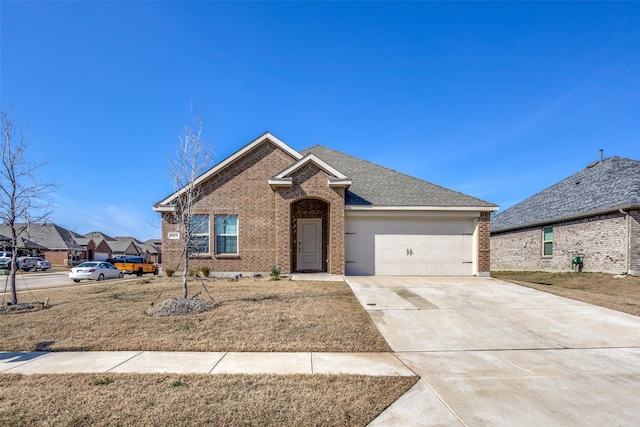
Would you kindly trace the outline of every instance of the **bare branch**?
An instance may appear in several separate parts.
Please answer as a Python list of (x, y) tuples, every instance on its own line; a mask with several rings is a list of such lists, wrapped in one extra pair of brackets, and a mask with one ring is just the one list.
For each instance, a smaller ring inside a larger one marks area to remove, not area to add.
[(190, 255), (194, 250), (194, 231), (191, 226), (194, 215), (193, 209), (195, 204), (199, 199), (202, 193), (201, 187), (197, 185), (197, 180), (209, 167), (212, 161), (212, 151), (202, 137), (203, 127), (203, 122), (197, 107), (192, 105), (190, 122), (182, 129), (175, 155), (169, 158), (169, 174), (173, 185), (174, 191), (178, 196), (174, 199), (175, 211), (169, 214), (171, 223), (175, 224), (180, 236), (180, 250), (183, 263), (183, 297), (187, 299), (187, 278), (189, 271), (189, 261)]
[(28, 143), (22, 129), (18, 128), (12, 115), (11, 111), (7, 112), (0, 112), (0, 121), (3, 134), (0, 163), (0, 223), (8, 226), (12, 236), (8, 236), (11, 240), (12, 254), (10, 283), (13, 304), (17, 304), (17, 295), (15, 285), (16, 272), (17, 268), (18, 238), (28, 229), (29, 224), (45, 222), (52, 212), (53, 203), (45, 200), (57, 186), (51, 183), (39, 183), (34, 173), (47, 163), (36, 164), (26, 160), (24, 156), (28, 148)]

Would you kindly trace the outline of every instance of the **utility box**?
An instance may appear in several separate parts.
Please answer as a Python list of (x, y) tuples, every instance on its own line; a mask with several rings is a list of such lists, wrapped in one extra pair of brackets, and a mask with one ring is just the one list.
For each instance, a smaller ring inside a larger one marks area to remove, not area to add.
[(584, 254), (583, 254), (576, 253), (572, 255), (572, 271), (577, 272), (582, 272), (584, 264)]

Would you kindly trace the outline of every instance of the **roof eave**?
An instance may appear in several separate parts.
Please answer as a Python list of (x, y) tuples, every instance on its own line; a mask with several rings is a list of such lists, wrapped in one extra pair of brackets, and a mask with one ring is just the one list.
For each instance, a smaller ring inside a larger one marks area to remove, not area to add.
[(365, 211), (462, 211), (485, 212), (494, 212), (498, 210), (499, 206), (486, 206), (482, 207), (476, 206), (396, 206), (388, 205), (390, 206), (370, 205), (347, 205), (344, 210)]
[(617, 212), (621, 210), (640, 209), (640, 205), (623, 205), (604, 209), (595, 210), (583, 213), (569, 215), (542, 220), (500, 228), (490, 230), (491, 233), (505, 232), (535, 227), (573, 220), (609, 213)]
[(175, 212), (176, 208), (174, 205), (162, 205), (158, 204), (153, 206), (153, 210), (160, 213), (168, 213)]

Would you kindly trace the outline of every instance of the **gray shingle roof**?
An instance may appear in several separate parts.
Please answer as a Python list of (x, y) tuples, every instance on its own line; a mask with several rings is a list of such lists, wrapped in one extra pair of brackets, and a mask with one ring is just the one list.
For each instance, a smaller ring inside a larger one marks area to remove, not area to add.
[(555, 222), (559, 220), (616, 210), (627, 207), (640, 206), (640, 161), (617, 157), (611, 157), (586, 168), (500, 213), (492, 217), (491, 222), (492, 231), (504, 230), (545, 223)]
[(347, 192), (346, 205), (404, 206), (467, 207), (496, 208), (494, 204), (410, 176), (367, 161), (320, 145), (316, 145), (299, 152), (304, 155), (311, 153), (344, 174), (353, 181)]
[[(82, 238), (79, 234), (51, 223), (45, 224), (29, 224), (27, 228), (25, 224), (18, 224), (18, 227), (26, 227), (25, 231), (21, 233), (19, 237), (26, 239), (38, 245), (52, 250), (56, 249), (61, 250), (81, 250), (84, 248), (77, 243), (76, 238)], [(8, 226), (4, 224), (0, 226), (0, 233), (7, 235), (11, 234)]]

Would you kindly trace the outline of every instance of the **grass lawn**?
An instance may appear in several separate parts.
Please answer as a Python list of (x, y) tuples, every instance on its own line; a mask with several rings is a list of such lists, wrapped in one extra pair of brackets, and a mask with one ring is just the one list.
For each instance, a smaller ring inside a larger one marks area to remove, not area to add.
[(13, 426), (192, 426), (212, 425), (223, 426), (364, 426), (415, 383), (418, 377), (388, 377), (301, 375), (274, 376), (264, 375), (164, 375), (159, 374), (139, 375), (123, 374), (89, 375), (20, 375), (2, 374), (0, 378), (0, 425)]
[[(386, 352), (390, 349), (348, 286), (342, 282), (308, 282), (255, 280), (190, 282), (190, 296), (199, 292), (201, 298), (213, 297), (218, 305), (210, 311), (192, 316), (157, 318), (145, 314), (152, 302), (156, 305), (169, 298), (181, 296), (181, 280), (155, 277), (131, 281), (107, 281), (88, 285), (19, 294), (19, 302), (49, 299), (50, 308), (36, 312), (0, 315), (2, 327), (1, 351), (161, 350), (166, 351), (251, 351)], [(376, 377), (335, 375), (178, 375), (86, 374), (38, 375), (0, 374), (0, 425), (366, 425), (414, 384), (418, 377)]]
[(619, 277), (615, 275), (603, 273), (580, 273), (566, 272), (562, 273), (540, 272), (491, 272), (491, 276), (503, 280), (537, 289), (538, 290), (605, 307), (615, 310), (635, 315), (640, 317), (640, 277), (628, 276)]
[(19, 294), (19, 301), (44, 300), (48, 297), (50, 308), (36, 312), (1, 316), (2, 338), (0, 351), (112, 351), (116, 350), (278, 352), (313, 351), (320, 352), (389, 352), (390, 348), (345, 282), (312, 282), (283, 280), (277, 281), (244, 279), (235, 282), (225, 281), (190, 281), (189, 295), (200, 293), (200, 298), (207, 299), (211, 296), (220, 305), (207, 312), (191, 316), (167, 317), (149, 317), (146, 312), (152, 302), (157, 305), (165, 299), (182, 296), (181, 279), (153, 278), (130, 281), (105, 281), (88, 285)]

